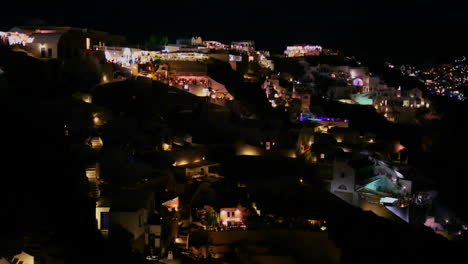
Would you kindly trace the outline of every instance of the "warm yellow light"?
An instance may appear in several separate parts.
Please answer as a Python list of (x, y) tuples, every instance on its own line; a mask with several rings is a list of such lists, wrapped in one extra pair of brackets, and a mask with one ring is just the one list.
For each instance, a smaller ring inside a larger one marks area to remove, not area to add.
[(171, 151), (172, 150), (172, 146), (168, 144), (164, 143), (162, 145), (164, 151)]
[(104, 76), (102, 78), (103, 82), (107, 82), (108, 80), (106, 75), (102, 75)]
[(93, 149), (97, 149), (98, 150), (102, 148), (103, 146), (103, 142), (101, 138), (99, 137), (93, 137), (95, 138), (91, 138), (91, 146)]
[(86, 38), (86, 48), (88, 51), (91, 47), (91, 43), (90, 38)]
[(184, 160), (180, 160), (182, 161), (178, 161), (177, 164), (179, 166), (185, 165), (188, 164), (188, 161)]
[(99, 117), (95, 116), (93, 120), (96, 125), (98, 124), (100, 120)]
[(258, 156), (259, 154), (258, 152), (253, 149), (245, 149), (241, 151), (241, 155), (254, 156)]
[(92, 96), (90, 95), (82, 95), (82, 100), (87, 103), (92, 103)]

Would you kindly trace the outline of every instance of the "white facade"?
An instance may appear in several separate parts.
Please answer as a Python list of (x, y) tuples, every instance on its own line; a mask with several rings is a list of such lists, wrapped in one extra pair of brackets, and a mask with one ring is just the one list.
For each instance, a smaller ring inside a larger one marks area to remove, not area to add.
[(330, 192), (349, 203), (353, 205), (358, 205), (358, 196), (355, 190), (355, 173), (354, 169), (349, 166), (346, 162), (335, 161), (333, 164), (333, 174), (332, 179), (330, 183)]
[(296, 57), (311, 56), (315, 56), (319, 55), (322, 51), (322, 47), (317, 45), (307, 45), (303, 46), (287, 46), (287, 47), (284, 53), (289, 57)]
[(223, 49), (223, 50), (228, 48), (228, 45), (222, 43), (217, 41), (203, 41), (203, 45), (210, 49), (214, 49), (218, 50), (219, 49)]
[(132, 234), (134, 239), (137, 239), (145, 233), (145, 228), (146, 222), (148, 218), (148, 211), (142, 208), (137, 211), (133, 212), (120, 212), (110, 211), (110, 225), (119, 225)]
[(13, 263), (30, 264), (34, 264), (34, 256), (28, 254), (23, 251), (21, 253), (16, 255), (13, 257), (11, 262)]
[(241, 52), (250, 53), (255, 51), (255, 45), (254, 41), (240, 41), (236, 42), (232, 42), (231, 45), (231, 49), (233, 49)]
[(25, 45), (33, 55), (39, 58), (49, 58), (54, 59), (58, 58), (58, 45), (61, 37), (64, 34), (60, 33), (56, 33), (44, 34), (38, 33), (40, 34), (30, 34), (34, 39), (32, 43)]
[(241, 210), (238, 208), (221, 208), (220, 213), (220, 220), (224, 226), (228, 224), (228, 222), (242, 223), (243, 221), (243, 216)]

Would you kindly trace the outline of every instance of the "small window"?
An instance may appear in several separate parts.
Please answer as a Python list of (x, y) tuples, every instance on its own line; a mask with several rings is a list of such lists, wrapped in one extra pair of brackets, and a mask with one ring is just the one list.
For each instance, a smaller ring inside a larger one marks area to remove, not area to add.
[(40, 50), (40, 54), (41, 58), (47, 57), (46, 56), (46, 51), (45, 47), (41, 47)]
[(346, 177), (346, 173), (345, 172), (341, 172), (341, 178), (345, 178)]
[(48, 48), (48, 57), (51, 58), (52, 56), (52, 48)]
[(344, 185), (340, 185), (338, 188), (338, 189), (343, 190), (347, 190), (347, 187)]

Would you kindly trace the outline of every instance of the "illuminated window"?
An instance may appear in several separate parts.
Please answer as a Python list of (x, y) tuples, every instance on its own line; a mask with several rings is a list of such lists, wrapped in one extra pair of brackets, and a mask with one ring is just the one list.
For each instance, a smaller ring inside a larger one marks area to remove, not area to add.
[(91, 43), (90, 38), (86, 38), (86, 49), (89, 50), (91, 45)]

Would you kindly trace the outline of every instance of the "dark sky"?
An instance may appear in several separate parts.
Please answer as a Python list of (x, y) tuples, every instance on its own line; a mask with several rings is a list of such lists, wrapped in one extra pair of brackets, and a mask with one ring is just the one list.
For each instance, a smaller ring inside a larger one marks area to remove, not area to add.
[(367, 57), (414, 59), (422, 59), (434, 56), (448, 56), (468, 54), (468, 20), (465, 16), (468, 10), (467, 5), (459, 1), (450, 0), (442, 1), (414, 1), (410, 0), (380, 1), (301, 1), (293, 0), (277, 2), (272, 0), (264, 1), (232, 1), (214, 0), (202, 1), (146, 1), (114, 0), (88, 1), (69, 0), (56, 3), (51, 2), (43, 3), (36, 1), (30, 4), (18, 4), (14, 1), (10, 1), (0, 15), (0, 28), (7, 29), (14, 25), (25, 24), (28, 20), (41, 18), (51, 25), (71, 25), (96, 29), (126, 36), (131, 43), (142, 43), (150, 33), (161, 33), (169, 36), (172, 42), (179, 36), (197, 34), (206, 39), (225, 41), (245, 39), (254, 39), (258, 47), (278, 52), (284, 49), (285, 44), (300, 43), (316, 43), (343, 50), (348, 54)]

